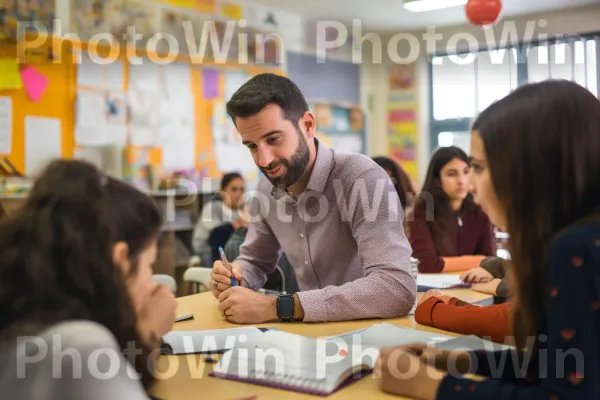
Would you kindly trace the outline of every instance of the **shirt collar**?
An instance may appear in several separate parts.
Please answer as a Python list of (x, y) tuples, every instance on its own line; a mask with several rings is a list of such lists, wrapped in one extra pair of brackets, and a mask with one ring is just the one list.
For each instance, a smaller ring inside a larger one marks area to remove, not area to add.
[[(333, 162), (333, 152), (325, 144), (321, 142), (315, 137), (314, 139), (317, 152), (312, 172), (307, 185), (306, 190), (310, 190), (321, 194), (324, 190), (330, 174)], [(292, 201), (291, 197), (287, 195), (284, 188), (273, 186), (271, 194), (276, 200), (285, 199)]]

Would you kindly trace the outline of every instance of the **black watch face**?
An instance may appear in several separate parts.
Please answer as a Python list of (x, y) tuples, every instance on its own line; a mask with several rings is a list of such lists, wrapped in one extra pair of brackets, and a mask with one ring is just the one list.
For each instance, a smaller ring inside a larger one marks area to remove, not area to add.
[(293, 319), (293, 312), (294, 308), (293, 297), (290, 295), (283, 295), (278, 297), (278, 308), (277, 312), (280, 319)]

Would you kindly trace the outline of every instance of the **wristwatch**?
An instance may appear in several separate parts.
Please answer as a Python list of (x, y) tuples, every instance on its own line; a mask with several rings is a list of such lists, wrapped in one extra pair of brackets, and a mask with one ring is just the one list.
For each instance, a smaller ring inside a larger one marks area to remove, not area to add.
[(281, 322), (290, 322), (294, 320), (294, 299), (292, 294), (280, 294), (277, 299), (277, 316)]

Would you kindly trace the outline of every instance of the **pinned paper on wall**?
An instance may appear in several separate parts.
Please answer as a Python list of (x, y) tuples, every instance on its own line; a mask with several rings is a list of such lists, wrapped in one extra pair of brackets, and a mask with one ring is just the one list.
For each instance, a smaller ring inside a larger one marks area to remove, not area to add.
[(30, 99), (35, 102), (39, 101), (41, 97), (46, 90), (49, 83), (48, 79), (43, 75), (39, 71), (33, 67), (29, 66), (21, 71), (21, 77), (23, 84)]
[(12, 99), (9, 97), (0, 97), (0, 154), (10, 154), (12, 147)]
[(127, 108), (126, 100), (124, 92), (120, 91), (111, 91), (108, 95), (106, 99), (107, 116), (107, 120), (109, 124), (125, 124), (126, 120), (126, 112)]
[(202, 69), (202, 78), (203, 92), (204, 98), (208, 100), (218, 97), (219, 89), (219, 72), (214, 69)]
[(158, 143), (158, 137), (157, 128), (152, 126), (142, 125), (130, 125), (130, 139), (131, 145), (135, 146), (148, 147), (155, 147)]
[(106, 100), (105, 96), (102, 92), (84, 91), (80, 91), (77, 95), (77, 125), (87, 125), (91, 126), (106, 125), (107, 120), (106, 109)]
[(224, 81), (225, 79), (225, 101), (229, 101), (235, 92), (250, 78), (249, 74), (243, 71), (235, 70), (225, 71)]
[(25, 116), (25, 175), (30, 176), (37, 174), (46, 167), (49, 162), (62, 156), (61, 145), (62, 141), (61, 128), (61, 120), (57, 118), (52, 118), (29, 116)]
[(22, 81), (19, 72), (19, 67), (16, 59), (6, 58), (8, 59), (0, 59), (0, 90), (7, 90), (22, 89)]
[(195, 138), (193, 128), (182, 126), (172, 125), (163, 128), (161, 132), (163, 146), (162, 149), (162, 167), (171, 171), (191, 169), (195, 168)]
[(94, 62), (85, 52), (81, 54), (81, 63), (78, 64), (77, 69), (77, 85), (93, 88), (101, 88), (105, 86), (106, 80), (105, 78), (106, 66), (100, 63)]
[(144, 125), (157, 126), (161, 115), (161, 98), (159, 92), (154, 90), (147, 90), (139, 88), (130, 88), (128, 95), (128, 102), (130, 117), (130, 123), (138, 125)]

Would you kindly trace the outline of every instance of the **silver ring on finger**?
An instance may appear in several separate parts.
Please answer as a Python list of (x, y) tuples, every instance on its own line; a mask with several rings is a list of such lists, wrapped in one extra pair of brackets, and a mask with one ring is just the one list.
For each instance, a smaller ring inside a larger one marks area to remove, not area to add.
[(214, 285), (214, 288), (217, 288), (218, 284), (218, 281), (215, 280), (214, 283), (213, 287)]

